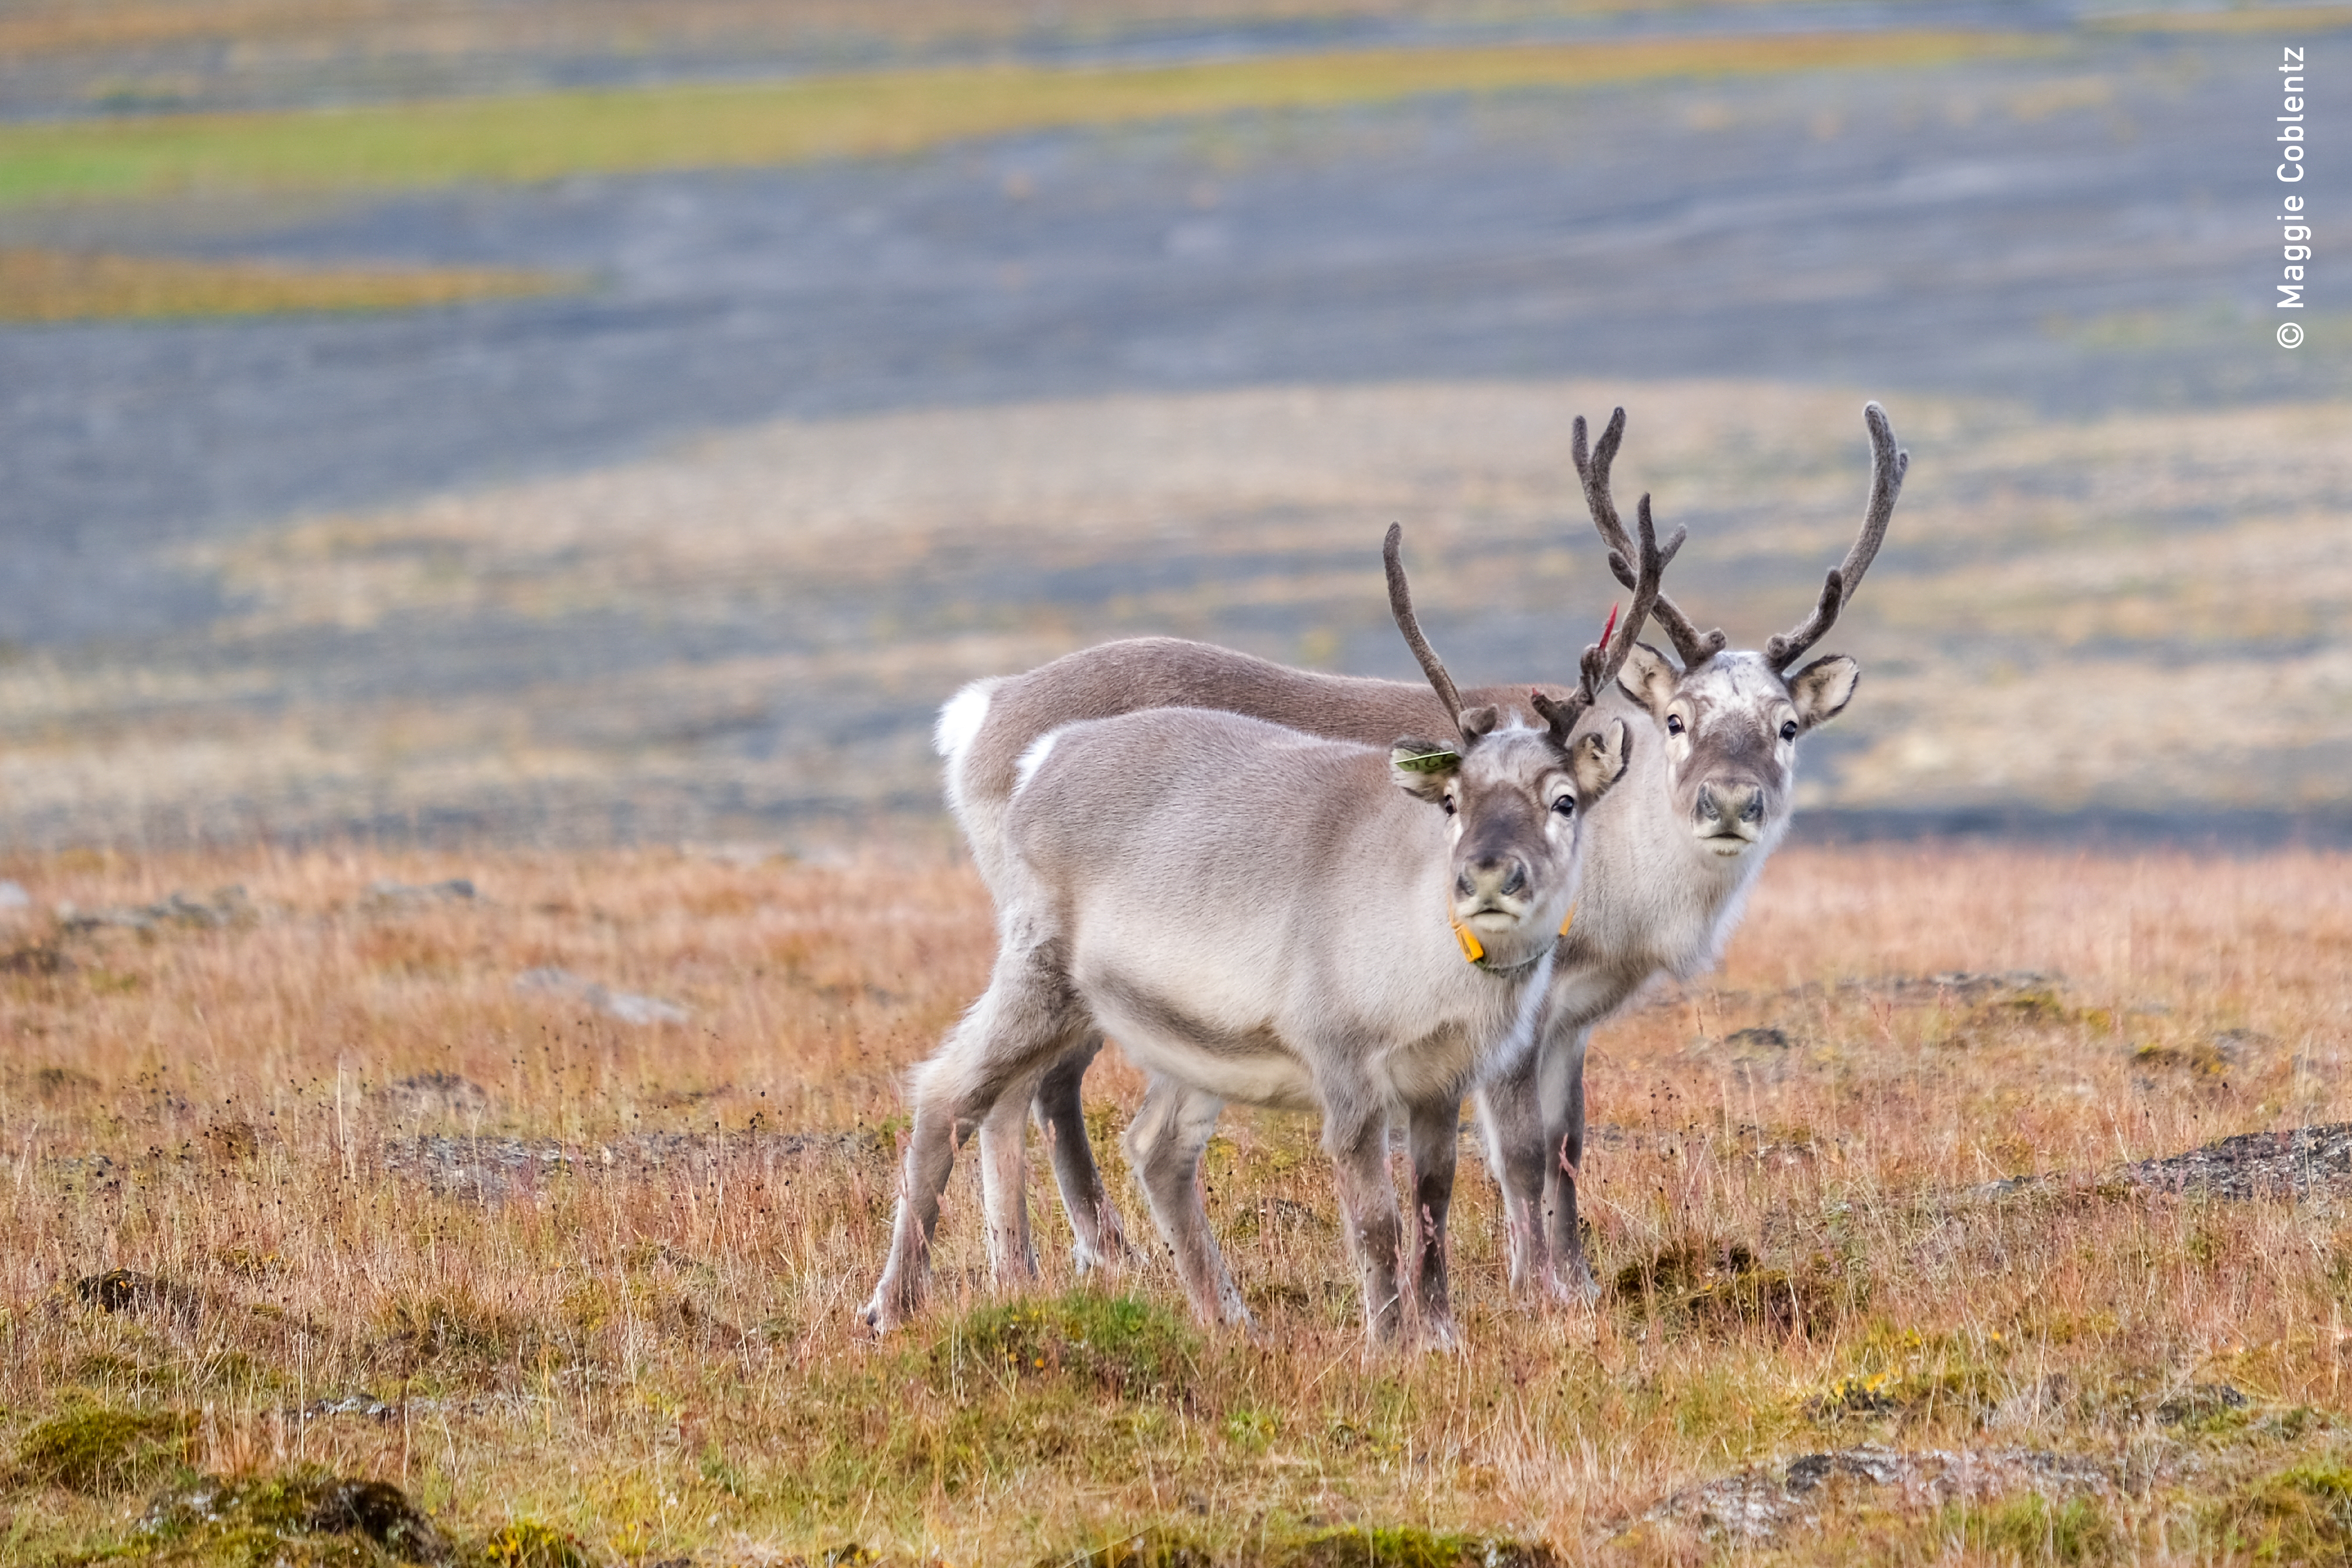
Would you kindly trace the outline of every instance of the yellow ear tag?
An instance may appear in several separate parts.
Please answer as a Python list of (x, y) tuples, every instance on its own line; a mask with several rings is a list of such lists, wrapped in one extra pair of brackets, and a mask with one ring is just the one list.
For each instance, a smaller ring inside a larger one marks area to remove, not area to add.
[(1450, 922), (1454, 935), (1466, 961), (1474, 964), (1478, 963), (1485, 956), (1485, 949), (1475, 933), (1458, 923)]
[(1576, 911), (1575, 908), (1572, 904), (1559, 929), (1559, 934), (1563, 936), (1567, 934), (1573, 921)]

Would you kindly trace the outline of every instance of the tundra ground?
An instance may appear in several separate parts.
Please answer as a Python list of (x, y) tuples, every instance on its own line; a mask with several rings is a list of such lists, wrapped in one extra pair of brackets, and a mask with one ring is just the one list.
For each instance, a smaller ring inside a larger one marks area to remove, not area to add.
[[(1453, 1229), (1466, 1354), (1366, 1359), (1316, 1130), (1303, 1119), (1234, 1111), (1209, 1156), (1213, 1218), (1266, 1331), (1264, 1342), (1194, 1331), (1163, 1267), (1076, 1280), (1047, 1184), (1035, 1179), (1045, 1279), (1017, 1300), (990, 1295), (969, 1160), (958, 1167), (929, 1314), (878, 1346), (852, 1331), (889, 1220), (902, 1075), (982, 986), (992, 946), (986, 898), (967, 868), (908, 849), (818, 864), (675, 851), (423, 859), (354, 849), (140, 859), (81, 853), (0, 864), (32, 897), (0, 946), (0, 1468), (7, 1561), (341, 1562), (814, 1562), (851, 1542), (897, 1562), (1429, 1562), (1517, 1550), (1521, 1560), (2301, 1561), (2352, 1547), (2345, 1297), (2352, 1288), (2352, 864), (2318, 854), (2240, 858), (1884, 847), (1791, 850), (1776, 862), (1718, 976), (1662, 995), (1600, 1033), (1587, 1194), (1604, 1297), (1592, 1310), (1530, 1312), (1506, 1297), (1495, 1190), (1467, 1164)], [(1108, 1056), (1088, 1084), (1106, 1158), (1140, 1086)]]

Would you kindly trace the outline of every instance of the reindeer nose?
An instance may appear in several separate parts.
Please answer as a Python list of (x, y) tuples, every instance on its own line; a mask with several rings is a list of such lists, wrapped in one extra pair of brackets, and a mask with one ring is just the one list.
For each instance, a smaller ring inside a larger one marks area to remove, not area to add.
[(1728, 829), (1740, 823), (1751, 825), (1760, 823), (1763, 814), (1763, 791), (1754, 784), (1720, 784), (1711, 781), (1701, 784), (1697, 792), (1696, 812), (1702, 824), (1718, 824)]
[(1456, 876), (1455, 891), (1461, 899), (1509, 897), (1520, 893), (1528, 886), (1528, 871), (1525, 864), (1517, 855), (1485, 858), (1466, 864)]

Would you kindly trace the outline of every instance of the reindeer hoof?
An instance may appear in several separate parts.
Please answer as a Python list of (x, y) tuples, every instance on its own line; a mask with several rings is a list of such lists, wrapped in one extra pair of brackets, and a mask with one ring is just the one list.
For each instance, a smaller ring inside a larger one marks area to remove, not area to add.
[(1444, 1353), (1460, 1355), (1465, 1352), (1465, 1344), (1454, 1322), (1450, 1317), (1422, 1322), (1415, 1340), (1415, 1349), (1425, 1353)]
[(1558, 1305), (1586, 1309), (1598, 1301), (1601, 1294), (1601, 1289), (1586, 1262), (1580, 1258), (1575, 1259), (1563, 1275), (1556, 1274), (1551, 1278), (1549, 1294)]
[(1600, 1299), (1602, 1290), (1584, 1260), (1579, 1258), (1564, 1268), (1547, 1267), (1537, 1276), (1530, 1293), (1539, 1305), (1556, 1310), (1588, 1309)]
[(897, 1299), (897, 1293), (886, 1286), (878, 1289), (875, 1296), (856, 1311), (857, 1323), (877, 1339), (882, 1338), (903, 1325), (911, 1311), (910, 1305)]

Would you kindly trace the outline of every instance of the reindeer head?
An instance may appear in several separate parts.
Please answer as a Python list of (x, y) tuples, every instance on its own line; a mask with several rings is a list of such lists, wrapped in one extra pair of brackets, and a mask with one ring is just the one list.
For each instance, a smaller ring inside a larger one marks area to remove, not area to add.
[[(1879, 549), (1907, 468), (1907, 453), (1898, 450), (1885, 412), (1874, 401), (1864, 409), (1874, 453), (1871, 495), (1862, 530), (1841, 565), (1829, 571), (1815, 609), (1794, 631), (1770, 637), (1762, 652), (1727, 651), (1723, 631), (1699, 632), (1669, 597), (1658, 595), (1652, 614), (1680, 656), (1680, 667), (1646, 645), (1633, 650), (1619, 679), (1623, 690), (1648, 709), (1662, 732), (1666, 781), (1674, 808), (1689, 824), (1696, 849), (1728, 858), (1776, 844), (1787, 826), (1797, 740), (1845, 708), (1858, 684), (1859, 667), (1850, 657), (1831, 655), (1789, 671), (1827, 632)], [(1612, 564), (1621, 581), (1632, 582), (1618, 563), (1629, 542), (1609, 493), (1609, 469), (1622, 437), (1625, 412), (1620, 407), (1588, 457), (1584, 419), (1573, 424), (1572, 453), (1596, 527), (1612, 551)]]
[(1418, 626), (1400, 555), (1402, 527), (1391, 525), (1384, 548), (1392, 614), (1457, 730), (1450, 743), (1404, 737), (1391, 747), (1391, 774), (1401, 789), (1444, 810), (1451, 835), (1447, 912), (1465, 957), (1485, 968), (1517, 969), (1549, 951), (1572, 904), (1579, 882), (1581, 816), (1624, 773), (1632, 742), (1624, 721), (1612, 721), (1600, 731), (1575, 736), (1576, 725), (1632, 655), (1640, 627), (1651, 610), (1664, 567), (1684, 541), (1680, 531), (1661, 551), (1645, 503), (1639, 514), (1639, 546), (1628, 545), (1636, 565), (1612, 552), (1635, 593), (1633, 610), (1582, 655), (1579, 689), (1563, 702), (1536, 691), (1532, 702), (1545, 727), (1498, 726), (1498, 710), (1486, 705), (1464, 710), (1457, 689)]

